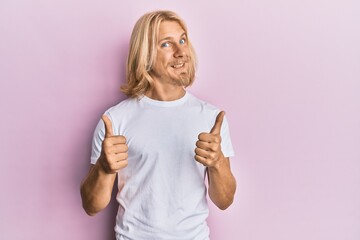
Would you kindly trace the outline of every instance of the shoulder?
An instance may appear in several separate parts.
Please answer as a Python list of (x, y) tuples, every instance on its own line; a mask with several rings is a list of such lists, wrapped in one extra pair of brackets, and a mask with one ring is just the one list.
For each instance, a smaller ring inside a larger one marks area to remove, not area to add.
[(189, 95), (189, 104), (195, 107), (200, 108), (201, 111), (204, 112), (208, 113), (212, 115), (217, 115), (220, 111), (220, 109), (214, 105), (193, 95), (193, 94), (188, 93)]
[(138, 101), (138, 99), (134, 98), (128, 98), (124, 100), (123, 100), (117, 104), (109, 108), (105, 111), (106, 114), (111, 115), (116, 115), (119, 113), (125, 112), (131, 110), (132, 108), (133, 110), (136, 105)]
[(136, 111), (137, 113), (139, 108), (138, 106), (140, 101), (136, 98), (128, 98), (111, 107), (106, 110), (104, 114), (108, 116), (111, 120), (114, 126), (118, 125), (122, 122), (128, 120), (131, 116), (136, 115)]

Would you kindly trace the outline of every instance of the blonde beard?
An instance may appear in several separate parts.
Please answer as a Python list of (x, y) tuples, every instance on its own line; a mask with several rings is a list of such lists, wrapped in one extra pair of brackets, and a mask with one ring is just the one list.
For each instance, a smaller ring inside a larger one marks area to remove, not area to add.
[(158, 79), (162, 79), (162, 82), (170, 83), (176, 86), (181, 86), (185, 87), (190, 85), (191, 80), (190, 77), (190, 73), (188, 72), (181, 72), (175, 79), (174, 77), (166, 79), (162, 78), (161, 76), (157, 74), (152, 71), (150, 74), (153, 78)]
[(179, 86), (183, 86), (185, 87), (189, 85), (190, 83), (190, 75), (191, 74), (183, 72), (185, 73), (181, 73), (179, 78), (175, 79), (171, 79), (172, 83), (175, 85)]

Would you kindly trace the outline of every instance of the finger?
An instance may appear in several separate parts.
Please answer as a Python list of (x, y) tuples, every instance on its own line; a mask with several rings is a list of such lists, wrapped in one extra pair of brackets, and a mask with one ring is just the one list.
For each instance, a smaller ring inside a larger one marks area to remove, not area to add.
[(107, 155), (107, 160), (109, 164), (114, 164), (118, 162), (127, 160), (128, 158), (128, 153), (126, 152), (127, 153), (111, 154)]
[(197, 161), (205, 166), (209, 165), (208, 164), (208, 159), (205, 158), (201, 156), (197, 155), (194, 156), (196, 157), (194, 157), (196, 161)]
[(127, 161), (128, 157), (128, 153), (126, 152), (124, 153), (119, 153), (114, 155), (113, 160), (114, 162)]
[(128, 161), (127, 160), (123, 160), (123, 161), (116, 162), (112, 164), (109, 166), (110, 170), (110, 172), (115, 173), (116, 173), (127, 166), (128, 165)]
[(200, 135), (199, 133), (198, 139), (201, 141), (211, 143), (219, 143), (221, 142), (221, 138), (220, 135), (216, 134), (206, 133), (201, 133)]
[(126, 160), (125, 160), (118, 162), (117, 165), (118, 170), (116, 171), (118, 171), (124, 168), (128, 165), (128, 161)]
[(104, 116), (103, 114), (102, 119), (105, 125), (105, 138), (107, 138), (113, 136), (112, 122), (111, 121), (105, 114)]
[(224, 115), (225, 117), (225, 113), (226, 112), (222, 111), (217, 115), (214, 126), (213, 127), (210, 132), (211, 133), (216, 134), (220, 134), (221, 128), (223, 121)]
[(216, 160), (217, 156), (218, 155), (214, 152), (210, 152), (200, 148), (195, 148), (195, 152), (197, 156), (205, 158), (209, 160)]
[(109, 142), (109, 144), (113, 145), (126, 144), (126, 138), (124, 136), (120, 135), (116, 135), (116, 136), (109, 137), (105, 140)]
[(197, 141), (196, 144), (197, 147), (203, 149), (207, 151), (211, 151), (215, 152), (219, 150), (219, 144), (215, 143), (211, 143), (202, 141)]
[(211, 158), (212, 156), (211, 157), (211, 152), (198, 148), (196, 148), (195, 151), (196, 155), (200, 156), (204, 158)]
[(118, 136), (112, 137), (106, 137), (103, 142), (102, 144), (102, 148), (103, 146), (104, 150), (108, 150), (114, 148), (115, 148), (122, 145), (126, 145), (125, 142), (125, 140), (121, 138), (118, 138)]
[(128, 148), (127, 145), (123, 144), (121, 144), (117, 145), (110, 146), (106, 149), (106, 153), (109, 154), (113, 154), (126, 153), (128, 152)]

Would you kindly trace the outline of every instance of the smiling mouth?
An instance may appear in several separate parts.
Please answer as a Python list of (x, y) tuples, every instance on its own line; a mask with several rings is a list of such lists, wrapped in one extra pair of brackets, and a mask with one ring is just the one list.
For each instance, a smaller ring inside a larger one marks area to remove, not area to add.
[(185, 64), (186, 63), (182, 63), (178, 64), (175, 64), (170, 67), (177, 69), (182, 68)]

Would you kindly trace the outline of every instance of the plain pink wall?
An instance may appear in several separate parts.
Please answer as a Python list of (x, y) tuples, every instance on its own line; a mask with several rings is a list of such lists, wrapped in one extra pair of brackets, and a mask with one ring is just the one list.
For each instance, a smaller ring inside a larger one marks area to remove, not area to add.
[(179, 13), (186, 21), (199, 58), (198, 77), (190, 92), (226, 110), (237, 155), (231, 161), (238, 183), (235, 203), (224, 213), (211, 205), (210, 222), (212, 240), (360, 240), (360, 1), (341, 0), (257, 1), (164, 1), (138, 0), (134, 1), (36, 0), (2, 0), (0, 4), (0, 105), (1, 109), (0, 226), (0, 240), (45, 239), (60, 240), (67, 239), (88, 240), (113, 239), (113, 229), (116, 206), (115, 200), (106, 210), (95, 217), (88, 217), (82, 209), (78, 186), (89, 168), (91, 138), (95, 126), (103, 111), (125, 97), (117, 91), (124, 79), (124, 67), (130, 32), (136, 20), (145, 12), (156, 9), (170, 9)]

